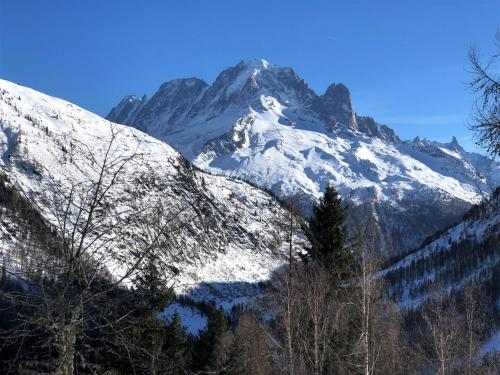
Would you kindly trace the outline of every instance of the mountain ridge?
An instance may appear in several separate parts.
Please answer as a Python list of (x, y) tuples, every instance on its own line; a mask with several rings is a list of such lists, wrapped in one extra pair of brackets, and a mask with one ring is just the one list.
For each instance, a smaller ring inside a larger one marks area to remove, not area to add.
[[(348, 88), (341, 83), (331, 84), (322, 95), (316, 94), (292, 68), (275, 66), (260, 58), (247, 62), (242, 62), (221, 72), (211, 85), (205, 83), (185, 96), (176, 88), (166, 93), (161, 88), (130, 120), (128, 124), (170, 144), (201, 169), (224, 175), (235, 175), (271, 190), (281, 198), (293, 196), (301, 199), (308, 213), (312, 204), (316, 203), (327, 183), (333, 182), (353, 209), (353, 218), (362, 213), (358, 206), (372, 202), (374, 207), (372, 211), (380, 220), (380, 236), (382, 245), (391, 244), (387, 250), (389, 257), (417, 245), (423, 238), (460, 217), (470, 205), (481, 200), (480, 191), (491, 191), (500, 181), (500, 164), (483, 156), (465, 151), (454, 137), (450, 143), (434, 142), (419, 138), (409, 141), (402, 141), (393, 130), (370, 117), (356, 114)], [(160, 103), (180, 94), (182, 101), (171, 101), (166, 107)], [(412, 209), (412, 205), (421, 205), (427, 213), (423, 215)], [(413, 211), (405, 224), (401, 223), (400, 218)], [(125, 111), (125, 108), (114, 108), (115, 113)], [(117, 119), (110, 114), (108, 119)]]

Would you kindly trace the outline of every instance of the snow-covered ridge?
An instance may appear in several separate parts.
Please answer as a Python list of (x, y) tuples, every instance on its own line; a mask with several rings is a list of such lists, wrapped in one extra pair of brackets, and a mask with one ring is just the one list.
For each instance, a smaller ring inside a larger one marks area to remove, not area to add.
[[(17, 189), (33, 203), (47, 219), (54, 220), (50, 197), (57, 189), (67, 189), (66, 181), (80, 181), (92, 174), (92, 166), (87, 153), (89, 149), (97, 159), (105, 152), (110, 136), (110, 126), (117, 132), (114, 152), (126, 155), (133, 152), (141, 156), (132, 160), (126, 166), (120, 186), (110, 193), (110, 203), (117, 216), (121, 207), (159, 202), (175, 210), (182, 207), (183, 227), (175, 238), (175, 251), (169, 265), (179, 273), (174, 279), (174, 286), (178, 293), (190, 293), (199, 298), (217, 297), (226, 302), (246, 296), (254, 296), (257, 292), (256, 283), (267, 280), (272, 272), (281, 266), (287, 254), (281, 241), (282, 234), (277, 223), (285, 212), (274, 198), (268, 194), (241, 181), (207, 174), (192, 168), (172, 147), (133, 128), (111, 123), (70, 103), (0, 79), (0, 167)], [(139, 227), (131, 236), (141, 235)]]
[[(480, 198), (477, 190), (488, 191), (500, 183), (500, 164), (483, 156), (465, 151), (454, 138), (450, 143), (439, 143), (417, 138), (412, 141), (401, 141), (393, 130), (368, 117), (358, 115), (355, 111), (348, 88), (338, 83), (330, 85), (324, 94), (318, 96), (292, 68), (280, 67), (259, 59), (238, 64), (223, 71), (211, 85), (199, 80), (196, 85), (186, 85), (181, 82), (193, 82), (193, 78), (165, 83), (145, 105), (128, 119), (127, 123), (169, 143), (200, 168), (219, 174), (236, 175), (259, 186), (268, 188), (281, 197), (296, 195), (302, 198), (308, 207), (317, 200), (328, 182), (333, 182), (353, 207), (370, 203), (379, 219), (381, 239), (389, 255), (398, 254), (416, 246), (423, 238), (460, 217), (472, 203), (477, 203)], [(118, 121), (111, 112), (107, 118)]]

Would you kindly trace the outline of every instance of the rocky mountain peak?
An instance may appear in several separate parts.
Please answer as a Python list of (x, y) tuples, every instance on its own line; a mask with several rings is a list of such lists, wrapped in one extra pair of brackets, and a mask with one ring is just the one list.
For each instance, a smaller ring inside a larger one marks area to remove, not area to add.
[(201, 96), (208, 86), (206, 82), (198, 78), (190, 77), (192, 78), (185, 78), (177, 79), (163, 83), (158, 90), (153, 96), (141, 109), (141, 111), (137, 112), (134, 121), (134, 126), (140, 130), (154, 129), (154, 134), (161, 135), (185, 117), (186, 113)]
[(464, 151), (462, 147), (459, 143), (456, 137), (454, 136), (453, 135), (451, 142), (448, 144), (450, 149), (458, 151)]
[(171, 80), (164, 83), (160, 85), (159, 91), (185, 90), (189, 90), (190, 88), (199, 87), (204, 87), (209, 85), (201, 79), (194, 77), (189, 78), (183, 78)]
[(270, 68), (272, 66), (269, 62), (264, 59), (260, 58), (256, 58), (246, 61), (242, 61), (237, 65), (250, 69), (266, 70)]
[(293, 100), (296, 102), (308, 101), (315, 95), (309, 88), (304, 80), (298, 76), (296, 72), (291, 68), (274, 65), (261, 58), (257, 58), (249, 61), (242, 61), (235, 66), (225, 70), (218, 76), (213, 85), (215, 90), (223, 90), (225, 97), (247, 101), (246, 105), (251, 104), (247, 102), (257, 101), (260, 95), (267, 95), (275, 97), (279, 100), (284, 102)]
[(332, 83), (327, 89), (325, 93), (322, 97), (325, 102), (331, 105), (347, 112), (352, 112), (352, 106), (351, 97), (350, 93), (348, 89), (344, 84), (340, 83)]
[(109, 114), (108, 114), (107, 118), (113, 118), (116, 122), (124, 124), (130, 124), (133, 120), (142, 107), (147, 101), (146, 95), (144, 95), (140, 98), (134, 95), (128, 95), (119, 102), (117, 106), (113, 107)]
[(313, 108), (326, 123), (327, 125), (336, 127), (340, 125), (348, 127), (352, 129), (358, 130), (358, 126), (355, 114), (352, 107), (351, 96), (349, 91), (346, 86), (340, 83), (334, 83), (329, 86), (324, 94), (316, 98)]

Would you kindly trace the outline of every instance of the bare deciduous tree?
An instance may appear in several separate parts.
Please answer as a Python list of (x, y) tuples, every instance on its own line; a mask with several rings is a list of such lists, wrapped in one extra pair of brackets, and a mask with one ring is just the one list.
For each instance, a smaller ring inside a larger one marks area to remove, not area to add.
[(447, 296), (442, 292), (427, 303), (423, 316), (426, 326), (427, 332), (424, 336), (430, 349), (430, 365), (435, 364), (437, 368), (437, 374), (444, 375), (451, 373), (451, 370), (456, 364), (460, 347), (459, 339), (461, 341), (463, 332), (460, 328), (460, 318), (454, 299)]
[(298, 198), (292, 197), (285, 202), (286, 211), (285, 209), (277, 224), (280, 232), (280, 243), (286, 245), (288, 249), (288, 263), (283, 273), (277, 275), (276, 282), (276, 298), (278, 313), (282, 319), (282, 328), (285, 336), (284, 343), (286, 361), (285, 368), (286, 373), (292, 375), (297, 373), (296, 369), (298, 358), (298, 349), (297, 345), (299, 328), (298, 323), (302, 314), (302, 310), (299, 306), (299, 281), (297, 277), (297, 253), (294, 247), (295, 239), (298, 235), (303, 224), (303, 219), (301, 213), (301, 208)]
[(373, 217), (367, 212), (363, 223), (355, 236), (355, 251), (357, 260), (356, 265), (356, 274), (350, 287), (353, 291), (351, 304), (354, 308), (354, 314), (359, 314), (359, 321), (355, 325), (359, 335), (358, 341), (354, 353), (352, 353), (354, 360), (349, 361), (357, 368), (362, 369), (363, 374), (368, 375), (374, 374), (377, 367), (377, 363), (380, 359), (381, 349), (381, 344), (376, 331), (380, 311), (378, 304), (382, 298), (382, 279), (375, 274), (379, 269), (380, 250), (377, 245), (376, 229)]
[[(494, 76), (492, 66), (497, 62), (500, 57), (498, 53), (491, 58), (489, 62), (483, 64), (480, 60), (479, 51), (475, 48), (469, 49), (469, 60), (474, 77), (470, 84), (474, 91), (480, 93), (480, 98), (476, 104), (473, 122), (471, 128), (475, 133), (477, 137), (477, 144), (485, 149), (492, 157), (496, 157), (500, 155), (500, 80)], [(500, 48), (500, 34), (497, 34), (497, 44)]]
[(299, 292), (301, 297), (299, 302), (303, 307), (303, 321), (299, 326), (299, 334), (301, 361), (308, 374), (319, 375), (325, 373), (327, 367), (327, 363), (332, 354), (332, 339), (338, 327), (338, 322), (337, 317), (340, 304), (335, 298), (335, 294), (332, 288), (331, 275), (327, 274), (326, 270), (321, 267), (311, 267), (305, 266), (297, 276), (300, 277)]
[(465, 375), (472, 375), (476, 373), (476, 358), (479, 348), (479, 331), (482, 318), (484, 318), (480, 302), (478, 286), (473, 282), (466, 286), (464, 293), (464, 314), (466, 329), (465, 348), (466, 362), (464, 372)]
[[(8, 341), (26, 342), (41, 338), (39, 350), (43, 358), (30, 360), (14, 366), (30, 369), (35, 373), (74, 374), (76, 363), (83, 363), (81, 347), (86, 330), (113, 325), (114, 321), (104, 314), (99, 314), (99, 306), (107, 306), (110, 292), (123, 285), (131, 282), (146, 256), (153, 251), (168, 249), (169, 236), (179, 225), (179, 216), (183, 209), (176, 209), (174, 213), (160, 205), (147, 203), (136, 205), (131, 192), (126, 193), (124, 177), (126, 168), (138, 155), (136, 150), (124, 151), (116, 145), (120, 133), (111, 125), (110, 139), (102, 157), (96, 155), (89, 145), (80, 144), (86, 159), (86, 179), (60, 181), (61, 185), (48, 199), (55, 212), (48, 213), (56, 224), (56, 230), (51, 237), (41, 233), (32, 233), (29, 239), (16, 248), (16, 252), (9, 255), (13, 262), (7, 269), (10, 278), (19, 282), (24, 288), (4, 295), (19, 309), (16, 326), (6, 332), (2, 332), (2, 337)], [(156, 226), (138, 234), (137, 230), (153, 213)], [(113, 206), (118, 193), (122, 199), (122, 206)], [(129, 316), (130, 311), (115, 319), (122, 320)]]
[(230, 374), (239, 375), (269, 375), (273, 373), (273, 357), (267, 339), (267, 333), (263, 328), (254, 315), (248, 312), (244, 312), (240, 317), (235, 332), (232, 359), (232, 365)]

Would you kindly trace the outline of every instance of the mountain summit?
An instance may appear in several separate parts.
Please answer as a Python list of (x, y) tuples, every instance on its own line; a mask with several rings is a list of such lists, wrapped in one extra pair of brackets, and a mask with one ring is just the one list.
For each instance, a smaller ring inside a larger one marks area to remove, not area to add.
[(111, 111), (107, 119), (133, 126), (172, 145), (197, 166), (215, 173), (236, 175), (262, 187), (269, 188), (280, 197), (297, 196), (305, 203), (306, 209), (316, 202), (328, 182), (333, 182), (350, 205), (352, 220), (368, 210), (377, 218), (381, 244), (391, 256), (418, 245), (421, 240), (435, 231), (459, 218), (470, 205), (480, 199), (478, 188), (486, 193), (500, 182), (500, 164), (480, 155), (466, 152), (454, 137), (451, 143), (440, 143), (418, 138), (412, 141), (402, 141), (393, 130), (370, 117), (356, 114), (348, 87), (340, 83), (331, 84), (323, 95), (316, 94), (292, 68), (276, 66), (260, 58), (240, 63), (221, 72), (211, 85), (197, 78), (179, 79), (162, 84), (157, 92), (145, 102), (135, 100), (133, 105), (128, 105), (127, 98)]

